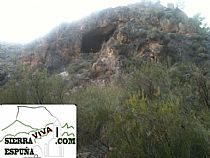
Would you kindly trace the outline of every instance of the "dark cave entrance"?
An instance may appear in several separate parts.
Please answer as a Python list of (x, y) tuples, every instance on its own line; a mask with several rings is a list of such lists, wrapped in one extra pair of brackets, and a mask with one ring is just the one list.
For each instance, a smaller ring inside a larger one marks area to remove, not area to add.
[(82, 39), (81, 50), (82, 53), (95, 53), (99, 51), (100, 51), (100, 50), (102, 46), (103, 42), (105, 42), (113, 35), (115, 30), (115, 26), (106, 26), (108, 27), (104, 27), (98, 28), (94, 30), (92, 30), (85, 34)]

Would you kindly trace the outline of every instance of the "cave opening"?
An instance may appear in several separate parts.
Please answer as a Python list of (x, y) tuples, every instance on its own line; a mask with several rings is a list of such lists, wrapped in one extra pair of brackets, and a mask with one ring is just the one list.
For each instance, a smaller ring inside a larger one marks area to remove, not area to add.
[(95, 53), (99, 51), (100, 51), (101, 48), (103, 43), (104, 42), (108, 41), (109, 38), (114, 34), (115, 28), (114, 26), (106, 26), (108, 27), (104, 27), (98, 28), (94, 30), (92, 30), (85, 34), (84, 35), (82, 39), (81, 48), (81, 52), (84, 53)]

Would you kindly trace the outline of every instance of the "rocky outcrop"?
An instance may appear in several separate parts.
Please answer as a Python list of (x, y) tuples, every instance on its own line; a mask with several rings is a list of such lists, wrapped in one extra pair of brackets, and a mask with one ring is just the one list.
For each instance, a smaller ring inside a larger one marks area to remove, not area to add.
[(20, 55), (22, 51), (23, 47), (23, 45), (17, 44), (12, 44), (4, 42), (0, 42), (0, 86), (5, 84), (8, 80), (10, 76), (10, 74), (16, 67), (18, 62), (21, 57)]
[(13, 44), (5, 42), (0, 42), (0, 58), (11, 56), (15, 54), (21, 53), (23, 46), (24, 45), (18, 44)]
[(81, 74), (78, 76), (83, 76), (84, 78), (104, 80), (114, 75), (119, 74), (122, 69), (124, 63), (122, 62), (128, 59), (141, 59), (148, 58), (156, 62), (160, 62), (167, 57), (171, 58), (172, 63), (181, 60), (193, 60), (196, 62), (201, 62), (205, 61), (209, 62), (210, 58), (210, 53), (208, 48), (210, 43), (210, 38), (208, 35), (204, 36), (199, 34), (200, 27), (182, 11), (178, 8), (170, 7), (166, 8), (159, 4), (142, 3), (121, 7), (107, 9), (97, 13), (95, 13), (79, 21), (69, 24), (63, 24), (51, 31), (51, 33), (45, 37), (26, 45), (24, 52), (25, 52), (24, 63), (33, 69), (45, 67), (50, 71), (59, 71), (61, 72), (72, 64), (77, 63), (78, 65), (78, 61), (86, 61), (86, 57), (89, 56), (89, 62), (92, 66), (84, 67), (86, 75)]

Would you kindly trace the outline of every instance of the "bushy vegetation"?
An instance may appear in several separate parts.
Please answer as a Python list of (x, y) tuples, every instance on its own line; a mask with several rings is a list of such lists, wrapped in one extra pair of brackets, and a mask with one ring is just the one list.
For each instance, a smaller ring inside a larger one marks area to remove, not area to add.
[(0, 95), (0, 103), (6, 103), (76, 103), (78, 106), (78, 147), (79, 149), (97, 140), (105, 144), (110, 148), (107, 157), (126, 158), (153, 157), (162, 158), (201, 158), (210, 157), (210, 83), (209, 74), (199, 67), (192, 63), (178, 63), (171, 66), (167, 64), (156, 63), (147, 61), (139, 61), (139, 63), (130, 64), (123, 76), (119, 79), (105, 86), (99, 86), (88, 84), (81, 88), (74, 90), (69, 89), (60, 77), (49, 75), (46, 70), (36, 72), (32, 74), (24, 69), (23, 67), (18, 69), (8, 84), (1, 88)]
[(12, 73), (12, 78), (5, 86), (1, 87), (0, 88), (0, 103), (7, 104), (15, 104), (13, 103), (20, 104), (44, 104), (49, 103), (47, 104), (56, 103), (63, 103), (64, 91), (65, 84), (64, 83), (59, 76), (50, 76), (47, 71), (47, 70), (38, 71), (33, 73), (25, 69), (25, 67), (20, 66), (20, 68), (19, 66), (13, 75)]

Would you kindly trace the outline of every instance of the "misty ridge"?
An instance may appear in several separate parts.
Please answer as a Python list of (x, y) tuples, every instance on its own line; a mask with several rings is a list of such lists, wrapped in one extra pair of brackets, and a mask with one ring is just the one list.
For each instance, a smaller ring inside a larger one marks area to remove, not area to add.
[(0, 43), (0, 104), (62, 104), (76, 103), (78, 107), (77, 119), (78, 127), (78, 150), (77, 157), (82, 158), (92, 157), (97, 158), (118, 158), (161, 157), (172, 158), (177, 157), (192, 158), (199, 157), (206, 158), (210, 157), (210, 68), (210, 39), (209, 28), (202, 23), (204, 19), (199, 14), (190, 19), (178, 6), (170, 4), (166, 7), (157, 2), (144, 2), (113, 8), (109, 8), (93, 14), (82, 19), (71, 23), (64, 23), (54, 29), (47, 35), (30, 43), (23, 45), (4, 43)]

